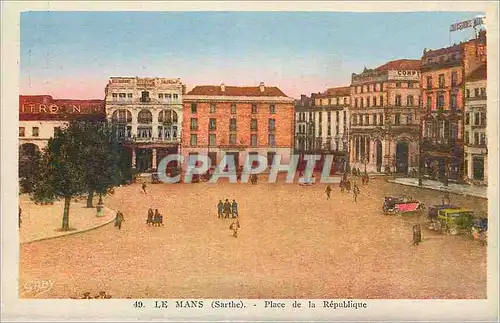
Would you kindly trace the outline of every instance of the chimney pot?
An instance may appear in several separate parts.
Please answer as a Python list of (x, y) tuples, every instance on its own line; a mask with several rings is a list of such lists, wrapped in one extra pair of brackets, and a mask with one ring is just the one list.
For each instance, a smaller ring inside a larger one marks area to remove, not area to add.
[(264, 82), (260, 82), (259, 88), (260, 86), (260, 91), (263, 92), (265, 91), (265, 87)]
[(225, 85), (223, 82), (220, 87), (221, 87), (221, 91), (224, 92), (225, 92)]

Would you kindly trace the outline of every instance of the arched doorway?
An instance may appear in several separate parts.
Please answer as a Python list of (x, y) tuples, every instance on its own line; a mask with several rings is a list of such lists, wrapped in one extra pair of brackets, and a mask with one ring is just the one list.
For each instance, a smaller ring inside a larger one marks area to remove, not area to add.
[(404, 141), (398, 141), (396, 148), (396, 169), (397, 173), (408, 173), (409, 148), (408, 142)]
[(376, 143), (376, 166), (377, 172), (382, 172), (383, 153), (382, 152), (382, 144), (380, 140), (377, 140)]

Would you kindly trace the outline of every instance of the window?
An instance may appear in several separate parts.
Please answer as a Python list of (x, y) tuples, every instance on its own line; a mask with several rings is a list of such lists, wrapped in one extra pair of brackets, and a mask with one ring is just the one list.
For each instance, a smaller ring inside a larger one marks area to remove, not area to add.
[(361, 98), (360, 101), (361, 108), (364, 108), (364, 98)]
[(466, 113), (465, 116), (465, 125), (469, 125), (470, 123), (470, 113)]
[(196, 130), (198, 129), (197, 118), (191, 118), (190, 123), (190, 130)]
[(158, 95), (159, 99), (163, 99), (163, 93), (159, 93)]
[(465, 145), (469, 145), (470, 143), (470, 135), (468, 131), (465, 131), (464, 135), (465, 137)]
[(412, 124), (412, 114), (408, 114), (406, 117), (406, 123), (408, 124)]
[(343, 111), (343, 122), (345, 126), (346, 123), (346, 111)]
[(117, 93), (112, 93), (112, 98), (115, 99), (119, 96), (118, 95)]
[(396, 82), (396, 88), (401, 88), (401, 83), (400, 82)]
[(251, 142), (250, 141), (251, 146), (257, 146), (257, 135), (255, 134), (251, 134), (250, 140)]
[(251, 128), (250, 126), (251, 131), (257, 131), (258, 127), (257, 125), (258, 125), (257, 119), (251, 119)]
[(477, 111), (474, 115), (474, 125), (479, 125), (480, 121), (480, 113), (478, 112)]
[(271, 114), (275, 114), (275, 105), (273, 104), (272, 103), (269, 107), (269, 113)]
[(196, 146), (197, 144), (197, 134), (191, 134), (190, 137), (190, 145), (192, 146)]
[(236, 114), (236, 105), (237, 104), (233, 103), (231, 105), (231, 114)]
[(352, 123), (355, 127), (357, 124), (357, 115), (353, 114), (355, 115), (352, 115)]
[(480, 92), (479, 93), (479, 88), (474, 88), (474, 96), (477, 97), (478, 97)]
[(359, 107), (358, 106), (358, 98), (355, 98), (355, 108)]
[(396, 95), (395, 98), (395, 106), (401, 106), (401, 95)]
[(216, 146), (216, 134), (209, 134), (209, 145), (212, 146)]
[(231, 118), (233, 119), (230, 119), (230, 131), (236, 131), (237, 129), (237, 120), (235, 118)]
[(178, 94), (173, 94), (173, 99), (178, 99)]
[(364, 118), (362, 114), (358, 117), (360, 117), (359, 120), (359, 125), (362, 126), (363, 126), (363, 124)]
[(379, 116), (379, 125), (381, 125), (382, 127), (384, 120), (383, 113), (380, 113)]
[[(150, 91), (142, 91), (141, 96), (141, 100), (139, 101), (144, 102), (148, 102), (150, 101), (149, 92)], [(125, 94), (124, 95), (125, 97)]]
[(399, 113), (395, 113), (395, 125), (400, 125), (400, 115)]
[(437, 97), (437, 106), (440, 110), (441, 109), (444, 107), (444, 94), (439, 94)]
[(344, 105), (348, 104), (347, 103), (347, 98), (344, 98)]
[(268, 122), (268, 129), (270, 132), (274, 132), (276, 130), (275, 127), (275, 119), (269, 119)]
[(452, 111), (456, 111), (457, 107), (457, 99), (456, 95), (451, 95), (450, 98), (450, 104)]
[(370, 107), (370, 97), (367, 97), (367, 107)]
[(377, 106), (376, 99), (375, 95), (374, 97), (373, 95), (373, 106)]
[(327, 136), (331, 136), (331, 128), (330, 123), (327, 128)]
[(321, 124), (322, 120), (322, 113), (320, 112), (318, 116), (319, 117), (319, 121)]
[(480, 143), (480, 138), (479, 133), (475, 132), (474, 135), (474, 145), (479, 145)]
[(336, 124), (336, 135), (339, 135), (339, 126), (340, 125)]
[(456, 86), (458, 83), (458, 74), (455, 70), (453, 73), (452, 71), (451, 80), (451, 84), (452, 86)]
[(269, 134), (268, 136), (268, 140), (269, 146), (275, 146), (276, 142), (275, 141), (275, 135), (273, 134)]
[(196, 103), (192, 103), (191, 106), (191, 113), (193, 114), (197, 113), (197, 105)]
[(413, 88), (413, 83), (409, 82), (407, 84), (408, 89), (409, 88)]
[(370, 124), (369, 121), (369, 114), (366, 114), (365, 117), (365, 125), (369, 125)]
[(466, 89), (466, 98), (469, 98), (470, 96), (470, 89)]
[(331, 120), (331, 111), (328, 111), (327, 114), (327, 120), (330, 124)]
[(216, 113), (216, 105), (215, 103), (211, 103), (210, 106), (210, 113)]
[(373, 114), (372, 115), (373, 125), (375, 125), (376, 127), (377, 123), (377, 114), (375, 113)]
[(357, 93), (361, 93), (361, 88), (362, 87), (358, 86), (356, 92)]
[(428, 89), (432, 89), (432, 77), (430, 76), (429, 75), (426, 79), (426, 88)]
[(432, 98), (429, 94), (427, 97), (427, 103), (426, 108), (429, 109), (431, 108), (432, 104)]
[(126, 96), (126, 94), (124, 93), (119, 93), (119, 97), (121, 98), (125, 98)]
[(256, 114), (258, 111), (258, 109), (257, 104), (252, 104), (252, 114)]
[(172, 94), (168, 93), (166, 94), (165, 95), (166, 100), (167, 99), (171, 99), (172, 98)]
[(39, 135), (39, 127), (32, 127), (32, 136), (34, 137), (38, 137)]
[(439, 87), (442, 88), (444, 87), (444, 74), (439, 74)]
[(211, 131), (215, 131), (216, 129), (216, 119), (214, 118), (210, 118), (209, 121), (209, 130)]
[(486, 97), (486, 88), (481, 88), (480, 91), (481, 97)]
[(410, 94), (407, 98), (407, 106), (413, 106), (414, 104), (413, 96), (411, 95)]
[(487, 144), (486, 141), (486, 137), (485, 133), (480, 133), (480, 143), (481, 145), (485, 145)]
[(486, 125), (486, 114), (485, 112), (481, 112), (480, 115), (480, 124), (482, 125)]
[(383, 106), (383, 98), (382, 94), (379, 98), (379, 105), (382, 106)]
[(233, 144), (232, 145), (236, 144), (237, 139), (237, 135), (235, 134), (230, 134), (229, 139), (229, 144)]
[(25, 137), (25, 127), (19, 127), (19, 137)]

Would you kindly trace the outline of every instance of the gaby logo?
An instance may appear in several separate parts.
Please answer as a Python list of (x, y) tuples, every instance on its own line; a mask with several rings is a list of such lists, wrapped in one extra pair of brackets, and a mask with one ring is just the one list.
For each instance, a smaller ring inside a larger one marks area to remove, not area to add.
[[(240, 175), (240, 183), (247, 183), (252, 175), (257, 175), (263, 173), (269, 168), (268, 183), (275, 183), (279, 172), (287, 172), (285, 183), (293, 183), (296, 176), (300, 155), (291, 155), (289, 164), (281, 164), (281, 155), (275, 155), (272, 164), (268, 165), (266, 156), (258, 154), (248, 155), (243, 166), (239, 171), (236, 166), (234, 156), (230, 155), (226, 155), (210, 174), (209, 183), (216, 183), (221, 178), (227, 178), (230, 183), (238, 183), (238, 175)], [(160, 181), (171, 184), (180, 182), (182, 176), (185, 183), (192, 183), (194, 175), (200, 175), (207, 174), (212, 168), (211, 159), (205, 155), (191, 155), (186, 161), (183, 155), (173, 154), (162, 159), (159, 164), (158, 169), (158, 176)], [(304, 160), (306, 163), (303, 175), (299, 178), (298, 182), (304, 184), (313, 184), (316, 180), (313, 176), (313, 172), (316, 161), (321, 160), (322, 155), (305, 155)], [(325, 158), (319, 183), (338, 183), (340, 179), (330, 176), (332, 165), (334, 159), (334, 155), (323, 155)], [(179, 162), (185, 170), (184, 175), (180, 174), (172, 177), (167, 174), (166, 170), (169, 162)]]

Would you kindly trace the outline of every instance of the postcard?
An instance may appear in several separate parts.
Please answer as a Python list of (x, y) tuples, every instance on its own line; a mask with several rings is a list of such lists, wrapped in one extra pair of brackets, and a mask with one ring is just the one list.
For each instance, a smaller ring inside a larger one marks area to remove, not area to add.
[(493, 2), (149, 2), (39, 2), (9, 1), (2, 6), (2, 41), (2, 315), (6, 321), (40, 321), (49, 320), (220, 321), (453, 320), (498, 321), (498, 89), (498, 4)]

